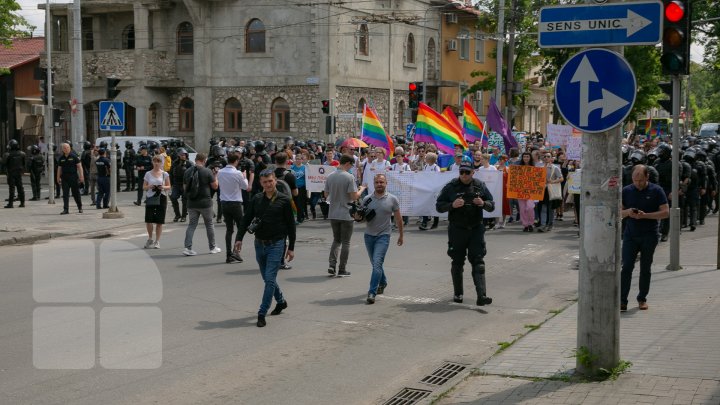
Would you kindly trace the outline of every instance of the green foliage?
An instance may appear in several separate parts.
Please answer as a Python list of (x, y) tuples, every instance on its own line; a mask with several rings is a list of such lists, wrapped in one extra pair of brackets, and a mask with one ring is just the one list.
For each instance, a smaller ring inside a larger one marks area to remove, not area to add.
[(598, 358), (598, 356), (591, 353), (587, 347), (581, 346), (573, 351), (572, 357), (576, 357), (579, 363), (583, 366), (587, 368), (591, 368), (593, 364)]
[(632, 365), (630, 361), (621, 360), (617, 366), (611, 370), (607, 370), (603, 368), (600, 368), (601, 377), (614, 381), (620, 376), (618, 375), (625, 373)]
[(516, 341), (509, 342), (501, 341), (503, 342), (498, 342), (497, 345), (500, 346), (498, 350), (497, 350), (495, 354), (501, 353), (503, 351), (510, 347)]
[(523, 326), (528, 329), (530, 330), (528, 331), (533, 331), (539, 329), (541, 325), (537, 324), (527, 324)]
[(12, 42), (13, 38), (29, 36), (32, 31), (35, 27), (31, 26), (25, 19), (16, 13), (22, 8), (15, 0), (0, 0), (0, 42), (6, 46), (9, 46)]

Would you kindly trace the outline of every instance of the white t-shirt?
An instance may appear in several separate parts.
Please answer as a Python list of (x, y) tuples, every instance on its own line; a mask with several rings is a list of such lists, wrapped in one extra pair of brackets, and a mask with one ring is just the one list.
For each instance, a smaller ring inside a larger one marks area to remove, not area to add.
[[(168, 176), (168, 173), (163, 171), (161, 177), (155, 177), (152, 170), (145, 173), (144, 180), (150, 186), (146, 192), (146, 197), (150, 197), (155, 195), (155, 191), (153, 191), (152, 186), (158, 185), (162, 186), (165, 182), (165, 180)], [(164, 190), (161, 192), (167, 196), (167, 190)]]
[(426, 164), (423, 171), (437, 172), (441, 172), (441, 171), (440, 167), (436, 164), (428, 165)]

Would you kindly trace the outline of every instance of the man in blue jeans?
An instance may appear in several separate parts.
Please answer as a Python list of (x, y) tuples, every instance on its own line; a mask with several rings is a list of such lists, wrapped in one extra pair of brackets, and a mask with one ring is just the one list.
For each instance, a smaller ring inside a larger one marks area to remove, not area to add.
[[(242, 247), (242, 240), (246, 232), (254, 233), (256, 257), (264, 283), (264, 290), (258, 314), (257, 328), (266, 326), (265, 318), (274, 297), (277, 303), (270, 315), (277, 315), (289, 306), (276, 280), (281, 261), (284, 254), (288, 262), (293, 261), (296, 236), (295, 220), (291, 204), (291, 196), (278, 192), (276, 187), (277, 182), (273, 169), (265, 169), (259, 173), (260, 181), (263, 191), (253, 196), (238, 230), (235, 246), (239, 254)], [(285, 238), (288, 238), (288, 249), (285, 253)]]
[(387, 182), (385, 174), (379, 173), (374, 176), (374, 193), (365, 197), (362, 202), (362, 206), (367, 210), (364, 218), (356, 213), (354, 217), (355, 221), (366, 220), (367, 224), (364, 236), (365, 245), (372, 265), (372, 273), (366, 303), (371, 304), (375, 303), (376, 294), (382, 294), (387, 285), (387, 280), (383, 266), (384, 260), (389, 246), (392, 229), (391, 223), (394, 216), (399, 235), (397, 246), (403, 246), (403, 221), (399, 206), (399, 201), (396, 196), (386, 192)]
[(639, 292), (637, 299), (640, 310), (648, 310), (647, 297), (649, 292), (653, 255), (659, 239), (659, 220), (669, 217), (669, 207), (665, 192), (660, 186), (649, 182), (649, 171), (646, 165), (636, 165), (632, 173), (632, 184), (623, 188), (621, 217), (627, 219), (623, 234), (621, 284), (621, 311), (626, 311), (633, 270), (638, 253), (641, 254), (640, 263)]

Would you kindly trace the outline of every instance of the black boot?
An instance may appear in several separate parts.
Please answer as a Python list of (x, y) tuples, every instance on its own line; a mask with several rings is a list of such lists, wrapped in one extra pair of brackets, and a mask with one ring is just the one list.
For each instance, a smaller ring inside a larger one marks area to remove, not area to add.
[(453, 285), (454, 293), (454, 302), (461, 303), (463, 299), (463, 265), (451, 265), (451, 273)]
[(487, 297), (486, 293), (485, 264), (475, 264), (473, 266), (472, 275), (476, 290), (477, 294), (477, 305), (480, 306), (488, 305), (492, 303), (492, 298)]

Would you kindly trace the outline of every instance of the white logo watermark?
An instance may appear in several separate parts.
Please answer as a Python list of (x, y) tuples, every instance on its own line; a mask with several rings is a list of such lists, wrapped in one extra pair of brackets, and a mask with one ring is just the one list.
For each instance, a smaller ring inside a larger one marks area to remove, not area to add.
[(107, 369), (153, 369), (162, 366), (162, 313), (156, 305), (163, 297), (162, 281), (156, 265), (149, 255), (128, 242), (108, 240), (97, 245), (91, 240), (66, 240), (34, 245), (33, 250), (33, 298), (38, 305), (33, 312), (33, 365), (40, 369), (91, 369), (98, 365)]

